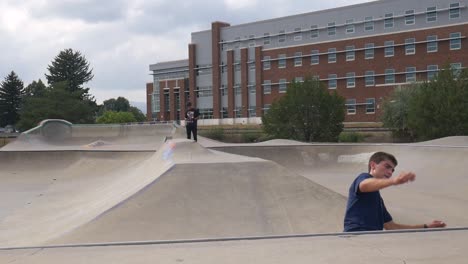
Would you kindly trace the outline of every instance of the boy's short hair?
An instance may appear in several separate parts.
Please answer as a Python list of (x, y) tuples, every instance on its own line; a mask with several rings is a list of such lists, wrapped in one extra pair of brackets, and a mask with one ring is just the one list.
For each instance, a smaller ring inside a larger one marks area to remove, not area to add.
[(192, 106), (191, 102), (188, 102), (187, 105), (187, 107), (191, 107)]
[(396, 167), (398, 163), (396, 158), (391, 154), (384, 152), (375, 152), (370, 158), (368, 164), (368, 172), (370, 172), (371, 167), (370, 165), (372, 161), (378, 164), (383, 161), (387, 160), (392, 162)]

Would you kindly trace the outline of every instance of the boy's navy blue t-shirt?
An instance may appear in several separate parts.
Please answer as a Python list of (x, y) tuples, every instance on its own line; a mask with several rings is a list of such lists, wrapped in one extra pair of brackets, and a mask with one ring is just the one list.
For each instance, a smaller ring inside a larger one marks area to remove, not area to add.
[(383, 224), (392, 220), (391, 216), (387, 211), (379, 191), (371, 192), (360, 192), (359, 185), (363, 180), (373, 177), (368, 173), (362, 173), (354, 180), (349, 189), (349, 193), (346, 211), (344, 221), (344, 232), (361, 231), (383, 230)]

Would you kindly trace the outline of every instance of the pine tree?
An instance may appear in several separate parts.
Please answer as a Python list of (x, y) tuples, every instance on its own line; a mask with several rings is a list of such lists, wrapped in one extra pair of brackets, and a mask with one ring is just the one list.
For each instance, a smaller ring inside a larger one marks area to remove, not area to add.
[(41, 96), (45, 93), (46, 87), (40, 78), (37, 82), (35, 81), (34, 81), (25, 88), (25, 96)]
[(89, 64), (84, 56), (78, 51), (74, 51), (71, 49), (67, 49), (62, 51), (56, 56), (52, 62), (48, 67), (49, 74), (45, 74), (49, 85), (53, 85), (57, 83), (67, 82), (67, 89), (71, 92), (75, 92), (81, 90), (83, 90), (85, 96), (88, 92), (89, 88), (84, 89), (82, 86), (85, 83), (93, 79), (92, 69), (89, 69)]
[(19, 78), (13, 70), (5, 79), (0, 85), (0, 126), (11, 125), (15, 125), (19, 119), (19, 112), (22, 105), (22, 98), (25, 92), (23, 82)]

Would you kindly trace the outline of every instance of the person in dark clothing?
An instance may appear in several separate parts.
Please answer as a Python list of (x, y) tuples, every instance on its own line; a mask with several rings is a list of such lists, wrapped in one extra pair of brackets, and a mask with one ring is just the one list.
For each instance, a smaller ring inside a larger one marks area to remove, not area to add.
[(390, 186), (403, 184), (415, 180), (416, 175), (411, 172), (401, 172), (398, 176), (391, 178), (398, 161), (393, 155), (383, 152), (376, 152), (370, 157), (368, 165), (368, 173), (362, 173), (354, 180), (349, 189), (349, 193), (346, 211), (344, 221), (344, 232), (382, 230), (427, 228), (446, 227), (445, 223), (439, 220), (435, 220), (427, 224), (412, 225), (400, 224), (393, 221), (392, 217), (386, 208), (383, 200), (380, 194), (379, 190)]
[(197, 140), (197, 121), (199, 116), (199, 112), (198, 109), (193, 108), (191, 103), (189, 101), (187, 104), (187, 109), (185, 113), (186, 130), (187, 134), (187, 139), (191, 139), (191, 134), (193, 134), (193, 137), (196, 143)]

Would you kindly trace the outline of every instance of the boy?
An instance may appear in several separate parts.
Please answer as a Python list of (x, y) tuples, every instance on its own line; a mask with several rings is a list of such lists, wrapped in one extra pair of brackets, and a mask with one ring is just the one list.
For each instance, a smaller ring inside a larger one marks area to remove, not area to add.
[(445, 223), (439, 220), (435, 220), (428, 224), (410, 225), (401, 224), (394, 222), (391, 216), (388, 212), (381, 196), (379, 190), (390, 186), (403, 184), (415, 180), (415, 174), (411, 172), (403, 172), (391, 179), (391, 177), (397, 164), (397, 160), (393, 155), (383, 152), (376, 152), (370, 157), (368, 165), (368, 173), (361, 173), (350, 186), (348, 199), (344, 222), (344, 232), (361, 231), (369, 231), (380, 230), (428, 228), (445, 227)]

